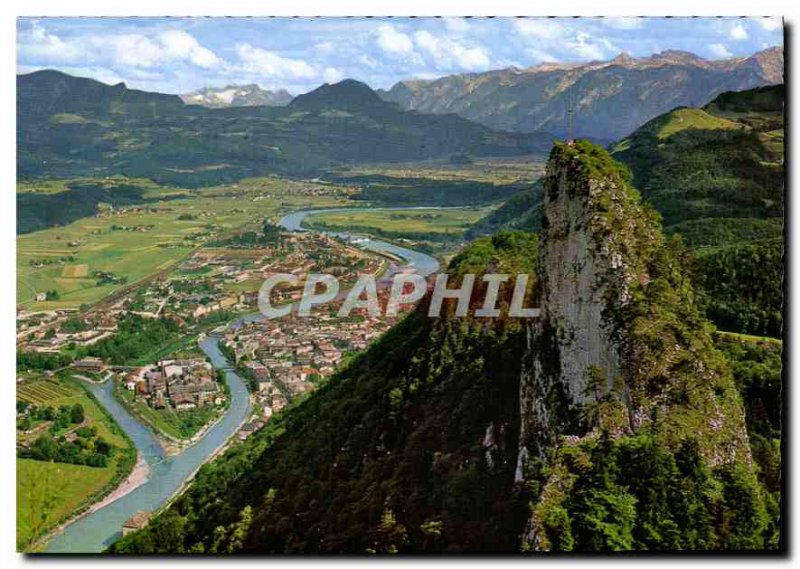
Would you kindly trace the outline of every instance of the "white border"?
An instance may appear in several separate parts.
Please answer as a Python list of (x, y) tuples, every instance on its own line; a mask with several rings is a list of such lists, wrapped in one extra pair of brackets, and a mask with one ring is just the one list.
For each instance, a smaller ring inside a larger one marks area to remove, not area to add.
[[(506, 0), (448, 0), (435, 3), (429, 0), (410, 0), (377, 3), (349, 0), (296, 0), (281, 3), (240, 0), (192, 0), (188, 1), (140, 0), (133, 2), (116, 2), (96, 0), (29, 0), (0, 4), (0, 31), (2, 78), (0, 93), (4, 122), (0, 136), (3, 182), (0, 191), (0, 230), (3, 244), (0, 248), (0, 267), (15, 267), (15, 135), (16, 16), (236, 16), (346, 16), (410, 16), (460, 15), (487, 16), (634, 16), (720, 16), (759, 15), (784, 16), (789, 25), (800, 22), (798, 2), (723, 0), (673, 0), (669, 2), (566, 0), (544, 4)], [(0, 487), (8, 498), (0, 520), (0, 555), (13, 567), (34, 562), (48, 565), (65, 560), (29, 559), (15, 553), (15, 509), (11, 503), (15, 484), (15, 471), (12, 465), (14, 432), (11, 402), (14, 398), (15, 370), (15, 275), (11, 275), (0, 295), (0, 308), (6, 317), (0, 321), (0, 345), (7, 416), (3, 418), (4, 467), (0, 469)], [(577, 561), (586, 564), (648, 563), (689, 568), (745, 563), (762, 564), (765, 560), (736, 555), (723, 558), (597, 558)], [(487, 564), (500, 562), (565, 565), (575, 563), (576, 559), (474, 558), (408, 559), (402, 562), (425, 568), (437, 563)], [(360, 562), (352, 559), (259, 559), (249, 561), (272, 566), (353, 563)], [(791, 552), (798, 542), (796, 488), (791, 488), (790, 524), (786, 538)], [(189, 563), (202, 560), (193, 557), (180, 560), (142, 559), (124, 561), (130, 566), (151, 568), (154, 563)], [(797, 384), (787, 371), (784, 382), (795, 385), (786, 409), (800, 409)], [(799, 245), (797, 223), (790, 223), (787, 255)], [(800, 264), (790, 263), (793, 294), (800, 288)], [(797, 429), (793, 427), (786, 459), (798, 456)], [(800, 199), (789, 199), (788, 220), (799, 219)], [(789, 162), (791, 174), (798, 159), (797, 140), (792, 135)], [(800, 336), (794, 335), (784, 347), (789, 353), (800, 354)], [(797, 77), (796, 59), (787, 53), (791, 68), (787, 70), (791, 77)], [(788, 321), (795, 322), (799, 304), (792, 303)], [(229, 566), (238, 561), (217, 558), (209, 562)], [(795, 107), (797, 89), (791, 89), (791, 106)], [(372, 564), (392, 562), (385, 560), (363, 560)], [(71, 563), (92, 562), (79, 557)], [(792, 48), (791, 38), (787, 38), (786, 49)]]

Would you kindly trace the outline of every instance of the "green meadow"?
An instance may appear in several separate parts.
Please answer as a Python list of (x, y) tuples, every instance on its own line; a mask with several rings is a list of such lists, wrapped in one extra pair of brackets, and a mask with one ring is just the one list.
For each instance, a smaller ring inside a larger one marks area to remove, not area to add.
[(307, 217), (307, 227), (314, 228), (372, 233), (380, 236), (417, 238), (421, 235), (451, 236), (459, 240), (473, 224), (490, 213), (496, 206), (482, 206), (480, 207), (446, 208), (426, 208), (399, 210), (380, 209), (365, 211), (355, 208), (351, 211), (322, 213)]
[[(132, 205), (101, 216), (83, 217), (71, 223), (17, 236), (17, 304), (28, 310), (75, 308), (98, 301), (126, 284), (132, 284), (155, 273), (168, 269), (211, 238), (251, 225), (257, 226), (264, 217), (276, 217), (292, 209), (341, 205), (344, 198), (308, 183), (288, 181), (276, 178), (258, 178), (206, 189), (178, 190), (172, 188), (148, 187), (142, 197), (148, 201), (141, 206)], [(44, 182), (39, 190), (31, 183), (25, 183), (17, 191), (51, 193), (65, 190), (57, 182)], [(45, 301), (36, 302), (37, 293), (50, 293)], [(111, 278), (101, 279), (97, 271), (108, 274)]]
[(40, 461), (29, 459), (17, 459), (17, 547), (19, 551), (25, 550), (33, 539), (42, 535), (76, 511), (89, 499), (106, 487), (115, 477), (115, 467), (96, 468), (89, 466)]

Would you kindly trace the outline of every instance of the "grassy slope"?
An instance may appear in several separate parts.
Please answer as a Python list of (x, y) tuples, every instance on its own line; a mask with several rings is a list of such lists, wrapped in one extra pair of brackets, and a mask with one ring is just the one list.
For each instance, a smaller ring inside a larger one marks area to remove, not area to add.
[(750, 218), (763, 219), (781, 217), (783, 202), (782, 85), (740, 93), (726, 93), (702, 109), (677, 109), (650, 121), (612, 149), (613, 156), (630, 167), (634, 176), (634, 183), (646, 199), (652, 202), (662, 214), (666, 227), (691, 220), (726, 218)]
[(114, 477), (115, 467), (96, 468), (82, 465), (43, 462), (27, 459), (17, 459), (17, 550), (23, 550), (35, 536), (45, 533), (63, 519), (79, 509), (82, 504), (111, 482)]
[(783, 216), (784, 202), (783, 86), (775, 86), (737, 93), (725, 93), (701, 109), (677, 109), (651, 121), (611, 149), (614, 156), (631, 168), (636, 186), (663, 216), (666, 234), (682, 234), (686, 245), (695, 251), (698, 258), (694, 268), (695, 284), (709, 293), (706, 302), (709, 316), (722, 328), (760, 334), (780, 335)]
[(739, 128), (741, 125), (731, 120), (715, 116), (702, 109), (692, 108), (684, 108), (682, 109), (677, 109), (668, 115), (668, 119), (662, 124), (658, 125), (657, 137), (663, 140), (681, 131), (691, 129), (710, 130)]

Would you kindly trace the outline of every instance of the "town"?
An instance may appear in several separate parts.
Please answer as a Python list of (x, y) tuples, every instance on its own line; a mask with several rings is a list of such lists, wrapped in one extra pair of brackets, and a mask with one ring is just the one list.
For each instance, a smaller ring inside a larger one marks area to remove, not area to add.
[[(348, 287), (367, 278), (380, 278), (397, 272), (398, 257), (369, 250), (360, 239), (342, 239), (317, 232), (285, 232), (265, 221), (260, 232), (243, 232), (201, 247), (170, 271), (86, 310), (18, 311), (18, 351), (21, 363), (48, 376), (65, 372), (88, 382), (114, 381), (116, 397), (149, 427), (170, 447), (190, 445), (224, 413), (228, 400), (223, 373), (214, 370), (197, 342), (210, 335), (219, 339), (220, 348), (247, 383), (257, 410), (239, 433), (243, 440), (298, 396), (313, 390), (353, 354), (363, 349), (396, 321), (357, 309), (344, 317), (335, 316), (340, 298), (314, 323), (295, 317), (245, 323), (232, 330), (226, 324), (258, 309), (261, 284), (279, 274), (298, 282), (273, 290), (272, 302), (289, 307), (300, 299), (309, 275), (326, 272)], [(383, 286), (378, 294), (386, 304), (388, 291)], [(29, 377), (22, 371), (17, 383), (25, 383)]]
[[(397, 317), (379, 317), (367, 315), (363, 309), (357, 309), (347, 317), (338, 316), (337, 302), (328, 306), (328, 313), (311, 320), (294, 315), (279, 319), (260, 319), (226, 331), (220, 341), (223, 349), (240, 374), (247, 380), (262, 416), (244, 427), (239, 436), (243, 439), (261, 426), (296, 397), (312, 391), (324, 382), (356, 353), (366, 348), (397, 321)], [(379, 299), (385, 303), (388, 299), (388, 292), (384, 290), (379, 293)]]

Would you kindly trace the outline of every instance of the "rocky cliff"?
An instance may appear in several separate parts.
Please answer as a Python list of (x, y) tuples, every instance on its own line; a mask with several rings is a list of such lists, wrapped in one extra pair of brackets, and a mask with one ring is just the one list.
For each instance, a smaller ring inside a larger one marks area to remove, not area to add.
[[(676, 449), (688, 439), (696, 442), (701, 457), (711, 469), (735, 464), (749, 467), (751, 460), (742, 407), (728, 367), (713, 348), (707, 326), (694, 309), (691, 290), (681, 272), (681, 256), (661, 234), (658, 213), (639, 202), (638, 194), (630, 186), (627, 171), (611, 160), (604, 150), (583, 142), (556, 145), (550, 159), (544, 185), (543, 216), (538, 269), (538, 297), (543, 317), (529, 327), (527, 352), (520, 384), (521, 432), (516, 479), (521, 482), (528, 478), (531, 459), (550, 460), (560, 445), (578, 445), (601, 434), (614, 438), (633, 435), (646, 428), (665, 449)], [(531, 547), (548, 548), (538, 537), (535, 515), (526, 538)]]
[(611, 60), (574, 64), (547, 63), (524, 69), (513, 68), (477, 73), (452, 75), (432, 80), (400, 81), (389, 90), (380, 92), (383, 97), (408, 109), (431, 113), (456, 113), (466, 118), (497, 129), (527, 132), (550, 132), (562, 137), (567, 135), (567, 108), (574, 108), (574, 128), (577, 136), (609, 141), (624, 137), (649, 120), (676, 107), (704, 105), (721, 92), (746, 89), (783, 82), (783, 49), (775, 46), (748, 57), (708, 60), (687, 52), (670, 50), (647, 57), (635, 58), (624, 54)]

